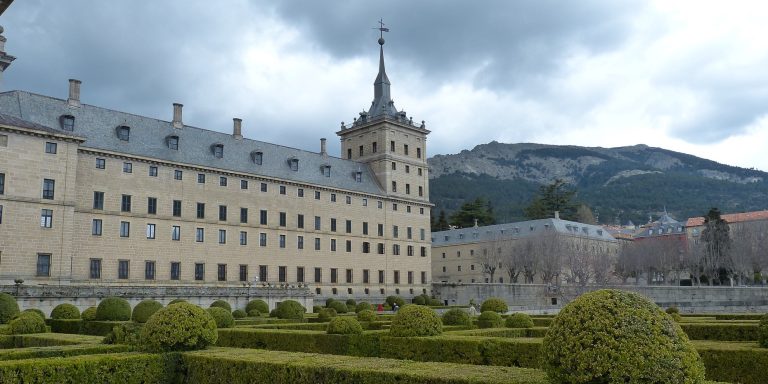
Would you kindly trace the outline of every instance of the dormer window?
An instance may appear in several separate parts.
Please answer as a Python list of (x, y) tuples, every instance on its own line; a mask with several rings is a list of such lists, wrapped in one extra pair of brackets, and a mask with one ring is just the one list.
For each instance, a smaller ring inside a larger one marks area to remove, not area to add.
[(323, 165), (321, 168), (321, 169), (323, 176), (328, 177), (332, 176), (331, 175), (331, 166), (329, 165)]
[(120, 140), (125, 141), (129, 141), (130, 135), (130, 127), (123, 125), (118, 127), (117, 128), (117, 135)]
[(260, 151), (253, 151), (255, 152), (251, 152), (251, 160), (257, 165), (262, 165), (263, 157), (263, 153)]
[(355, 181), (359, 183), (362, 182), (362, 172), (360, 171), (358, 171), (354, 173)]
[(292, 171), (298, 171), (299, 160), (296, 158), (290, 158), (288, 161), (289, 166)]
[(178, 150), (179, 138), (178, 136), (172, 135), (173, 136), (168, 136), (166, 139), (166, 143), (168, 148), (174, 150)]
[(62, 129), (66, 131), (73, 131), (74, 129), (75, 117), (71, 115), (62, 115), (60, 118), (60, 124)]
[(215, 158), (223, 158), (223, 144), (215, 144), (210, 147)]

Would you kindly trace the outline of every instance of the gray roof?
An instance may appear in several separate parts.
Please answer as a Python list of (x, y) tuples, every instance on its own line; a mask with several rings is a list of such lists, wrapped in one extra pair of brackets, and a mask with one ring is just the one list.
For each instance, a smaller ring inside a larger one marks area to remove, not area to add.
[[(367, 164), (251, 139), (236, 139), (232, 135), (185, 125), (182, 129), (174, 128), (170, 122), (84, 104), (79, 107), (70, 107), (66, 100), (20, 91), (0, 92), (0, 113), (44, 126), (53, 127), (60, 133), (83, 136), (86, 140), (80, 147), (117, 152), (194, 166), (211, 167), (233, 172), (244, 173), (371, 194), (384, 195), (385, 191), (381, 188)], [(61, 130), (60, 118), (64, 115), (75, 116), (74, 132)], [(123, 125), (130, 127), (130, 141), (122, 141), (117, 136), (117, 128)], [(179, 150), (173, 150), (167, 147), (167, 136), (179, 136)], [(222, 144), (224, 149), (224, 158), (215, 158), (211, 147), (215, 144)], [(256, 151), (263, 152), (263, 163), (259, 166), (253, 162), (251, 154)], [(292, 171), (289, 165), (289, 159), (299, 160), (298, 171)], [(322, 174), (321, 167), (331, 166), (331, 178)], [(363, 181), (357, 182), (354, 176), (359, 170)]]
[(524, 238), (540, 234), (547, 230), (552, 229), (559, 233), (592, 238), (610, 242), (616, 242), (615, 238), (611, 236), (607, 230), (599, 226), (552, 218), (526, 221), (477, 227), (462, 228), (436, 232), (432, 232), (432, 247), (455, 245), (496, 240), (500, 238)]
[(80, 139), (84, 139), (84, 137), (76, 135), (39, 124), (21, 119), (16, 117), (5, 114), (0, 113), (0, 125), (4, 125), (9, 126), (35, 130), (44, 132), (50, 134), (62, 135), (62, 134)]

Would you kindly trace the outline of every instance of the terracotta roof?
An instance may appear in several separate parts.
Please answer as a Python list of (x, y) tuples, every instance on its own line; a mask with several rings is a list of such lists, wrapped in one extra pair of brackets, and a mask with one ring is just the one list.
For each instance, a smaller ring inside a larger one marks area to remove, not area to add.
[[(741, 213), (725, 214), (721, 215), (722, 219), (729, 223), (752, 221), (761, 220), (768, 220), (768, 210), (764, 210), (762, 211), (745, 212)], [(689, 218), (686, 223), (686, 227), (704, 226), (704, 217), (695, 217), (693, 218)]]

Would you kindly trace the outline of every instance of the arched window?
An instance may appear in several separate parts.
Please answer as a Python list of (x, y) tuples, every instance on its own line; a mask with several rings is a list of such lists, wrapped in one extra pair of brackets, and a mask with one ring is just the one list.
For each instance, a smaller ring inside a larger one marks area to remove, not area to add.
[(116, 132), (119, 139), (123, 141), (129, 141), (130, 135), (130, 127), (123, 125), (117, 127)]

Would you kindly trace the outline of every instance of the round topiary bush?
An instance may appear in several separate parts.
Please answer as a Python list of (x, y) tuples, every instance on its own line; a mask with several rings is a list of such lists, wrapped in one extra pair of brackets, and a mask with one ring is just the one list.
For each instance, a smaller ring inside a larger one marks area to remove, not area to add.
[(154, 300), (143, 300), (134, 307), (131, 318), (134, 322), (141, 323), (146, 323), (150, 316), (160, 309), (164, 307), (162, 304)]
[(695, 384), (704, 382), (704, 367), (698, 354), (680, 327), (655, 304), (639, 294), (617, 290), (600, 290), (584, 294), (565, 306), (555, 318), (544, 339), (542, 346), (543, 367), (552, 383), (678, 383)]
[(328, 325), (327, 332), (329, 334), (362, 334), (363, 330), (361, 325), (358, 320), (352, 317), (334, 317)]
[(428, 305), (431, 306), (440, 306), (444, 304), (439, 300), (435, 298), (430, 298), (428, 301)]
[(333, 301), (335, 302), (331, 302), (330, 306), (328, 307), (334, 309), (336, 312), (340, 314), (347, 313), (349, 310), (346, 304), (340, 301)]
[(671, 306), (667, 308), (666, 308), (665, 312), (670, 315), (674, 313), (680, 314), (679, 313), (679, 309), (675, 306)]
[(398, 296), (390, 296), (386, 297), (385, 301), (388, 306), (393, 307), (393, 304), (397, 304), (400, 307), (404, 307), (405, 303), (404, 299)]
[(152, 316), (142, 328), (140, 338), (143, 349), (152, 352), (183, 351), (201, 349), (214, 344), (217, 340), (216, 322), (207, 311), (195, 305), (187, 303), (178, 303), (161, 309)]
[(505, 324), (507, 328), (530, 328), (535, 327), (532, 318), (528, 314), (522, 313), (515, 313), (507, 317)]
[(247, 313), (245, 311), (241, 309), (237, 309), (232, 312), (232, 317), (235, 319), (241, 319), (246, 317), (247, 315)]
[(326, 308), (330, 307), (330, 304), (335, 301), (337, 300), (333, 298), (331, 298), (330, 297), (326, 299), (325, 306)]
[(72, 304), (66, 303), (57, 305), (52, 311), (51, 314), (51, 319), (80, 319), (81, 315), (78, 308)]
[(315, 305), (311, 308), (313, 308), (313, 313), (318, 313), (325, 307)]
[(206, 310), (211, 316), (215, 320), (217, 328), (231, 328), (234, 324), (234, 319), (230, 311), (224, 308), (218, 307), (211, 307)]
[(399, 337), (422, 336), (432, 336), (442, 334), (442, 321), (435, 311), (427, 307), (415, 305), (405, 305), (396, 313), (391, 322), (390, 331), (391, 336)]
[(256, 309), (253, 309), (249, 311), (248, 310), (247, 315), (249, 317), (259, 317), (262, 315), (261, 312)]
[(175, 299), (171, 301), (170, 301), (168, 305), (170, 305), (180, 303), (187, 303), (187, 301), (183, 299)]
[(6, 293), (0, 293), (0, 324), (6, 324), (17, 315), (20, 313), (18, 305), (14, 297)]
[(337, 313), (335, 309), (331, 308), (322, 308), (318, 314), (318, 319), (324, 322), (326, 321), (330, 321), (330, 319), (336, 317)]
[(454, 308), (445, 312), (442, 317), (442, 321), (444, 325), (456, 325), (472, 327), (472, 320), (469, 314), (463, 310), (458, 308)]
[(42, 318), (44, 320), (46, 319), (44, 312), (38, 309), (34, 308), (30, 308), (25, 310), (21, 312), (24, 313), (32, 313), (36, 314)]
[(374, 310), (373, 305), (370, 304), (370, 303), (363, 301), (364, 302), (359, 302), (355, 307), (355, 313), (358, 313), (364, 310)]
[(210, 306), (211, 308), (216, 307), (222, 308), (226, 310), (231, 313), (232, 309), (229, 303), (223, 300), (215, 300)]
[(304, 319), (305, 308), (301, 304), (296, 301), (292, 300), (287, 300), (280, 303), (274, 311), (275, 317), (283, 319)]
[(420, 295), (418, 296), (413, 297), (412, 302), (413, 304), (420, 305), (426, 305), (426, 301), (424, 297)]
[(15, 319), (10, 321), (9, 325), (10, 333), (14, 335), (44, 333), (47, 331), (45, 321), (38, 314), (30, 312), (20, 313)]
[(489, 298), (483, 302), (480, 308), (481, 312), (491, 311), (499, 313), (504, 313), (508, 311), (508, 307), (506, 303), (503, 299), (497, 298)]
[(478, 328), (496, 328), (501, 327), (503, 323), (503, 319), (499, 313), (492, 311), (484, 311), (478, 318)]
[(377, 317), (375, 312), (369, 309), (365, 309), (357, 313), (357, 320), (360, 321), (368, 322), (372, 322), (377, 320)]
[(96, 319), (96, 315), (97, 309), (96, 307), (89, 307), (81, 313), (81, 319), (85, 321), (93, 321)]
[(347, 299), (345, 303), (349, 309), (354, 308), (357, 304), (356, 300), (352, 299)]
[[(251, 311), (255, 310), (259, 312), (259, 314), (266, 314), (270, 312), (268, 304), (264, 300), (256, 299), (258, 300), (253, 300), (247, 303), (245, 310), (251, 317)], [(260, 315), (255, 315), (258, 316)]]
[(96, 315), (96, 320), (105, 321), (128, 321), (131, 317), (131, 307), (127, 300), (117, 297), (107, 297), (100, 302), (97, 308)]
[(761, 317), (758, 327), (758, 342), (760, 346), (764, 348), (768, 348), (768, 314), (766, 314)]

